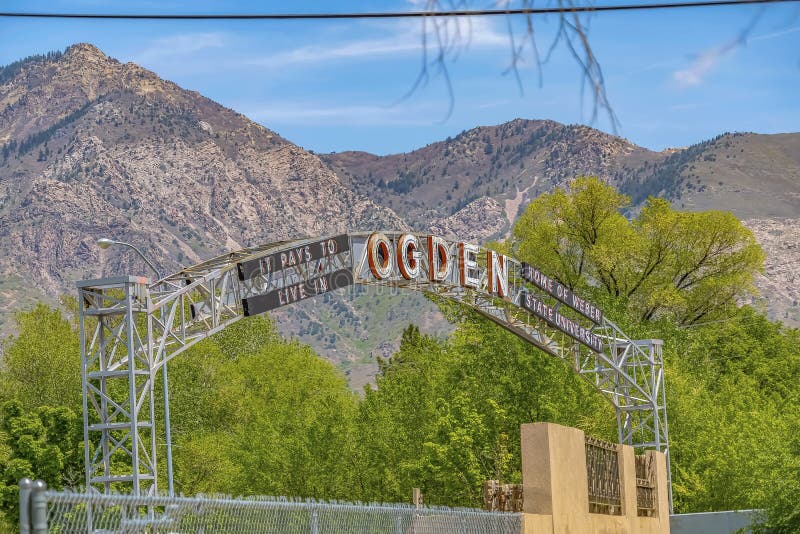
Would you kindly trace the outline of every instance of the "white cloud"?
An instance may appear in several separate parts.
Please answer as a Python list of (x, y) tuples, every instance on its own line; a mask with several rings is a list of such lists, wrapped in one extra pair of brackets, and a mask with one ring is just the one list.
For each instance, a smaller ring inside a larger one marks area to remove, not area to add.
[[(385, 37), (333, 42), (321, 45), (304, 46), (275, 53), (271, 55), (247, 59), (246, 64), (272, 68), (335, 61), (359, 60), (387, 56), (421, 52), (423, 47), (421, 24), (411, 24), (401, 21), (391, 26)], [(460, 37), (453, 52), (469, 48), (488, 48), (508, 46), (508, 36), (498, 31), (485, 19), (476, 19), (467, 24), (460, 20)], [(429, 24), (427, 32), (429, 51), (438, 46)], [(456, 21), (448, 21), (447, 31), (454, 35)]]
[(286, 102), (266, 107), (243, 106), (243, 113), (252, 119), (267, 124), (297, 124), (331, 126), (337, 125), (360, 126), (418, 126), (434, 124), (446, 114), (447, 103), (433, 103), (413, 106), (405, 105), (388, 106), (374, 105), (348, 105), (344, 106), (326, 105), (319, 103)]
[(225, 37), (223, 33), (217, 32), (208, 32), (204, 33), (196, 33), (178, 34), (153, 40), (149, 46), (134, 56), (133, 61), (140, 63), (151, 63), (165, 59), (191, 55), (201, 51), (213, 48), (222, 48), (225, 44)]
[(734, 50), (739, 46), (741, 41), (737, 40), (710, 49), (698, 55), (692, 63), (687, 68), (673, 72), (673, 79), (677, 82), (680, 87), (684, 88), (701, 84), (713, 68), (728, 54)]
[(270, 56), (245, 60), (248, 64), (266, 67), (279, 67), (293, 65), (324, 62), (330, 60), (359, 58), (373, 56), (381, 56), (419, 50), (420, 44), (392, 37), (391, 38), (355, 41), (327, 46), (305, 46), (277, 53)]
[(800, 26), (795, 26), (774, 32), (766, 34), (758, 35), (747, 40), (753, 42), (768, 40), (776, 38), (795, 33), (800, 31)]
[(722, 45), (709, 49), (698, 55), (688, 67), (673, 72), (673, 78), (679, 86), (684, 88), (701, 84), (709, 73), (718, 65), (723, 58), (749, 42), (756, 42), (774, 39), (800, 31), (800, 27), (796, 26), (770, 33), (749, 37), (743, 35), (736, 39)]

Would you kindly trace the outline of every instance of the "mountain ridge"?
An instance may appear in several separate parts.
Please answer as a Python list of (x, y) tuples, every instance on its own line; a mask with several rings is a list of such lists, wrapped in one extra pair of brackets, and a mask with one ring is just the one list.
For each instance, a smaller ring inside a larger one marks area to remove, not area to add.
[[(136, 257), (121, 250), (99, 251), (93, 240), (104, 236), (136, 243), (165, 273), (229, 250), (276, 240), (372, 228), (415, 229), (478, 242), (506, 237), (519, 212), (535, 196), (564, 185), (577, 174), (596, 174), (633, 195), (659, 194), (688, 209), (734, 204), (749, 161), (757, 161), (769, 195), (797, 191), (793, 164), (800, 134), (788, 134), (777, 149), (769, 135), (752, 145), (750, 134), (730, 134), (685, 149), (654, 152), (617, 137), (582, 125), (563, 125), (553, 121), (517, 119), (497, 126), (481, 126), (408, 153), (381, 156), (357, 151), (314, 155), (252, 120), (132, 63), (120, 63), (90, 44), (78, 44), (56, 53), (17, 62), (0, 70), (0, 249), (0, 316), (7, 318), (10, 311), (39, 299), (55, 304), (58, 294), (74, 292), (71, 281), (116, 272), (143, 272)], [(449, 331), (435, 307), (418, 294), (379, 296), (367, 292), (352, 293), (352, 302), (335, 295), (317, 303), (296, 305), (276, 313), (284, 334), (296, 337), (345, 368), (355, 386), (371, 379), (377, 356), (390, 356), (406, 322), (424, 321), (434, 335)], [(772, 251), (768, 268), (791, 281), (794, 271), (778, 267), (790, 249), (784, 243), (793, 238), (790, 219), (775, 223), (775, 216), (800, 213), (793, 196), (760, 208), (756, 195), (736, 205), (764, 215), (751, 226)], [(775, 153), (792, 179), (773, 181)], [(765, 285), (771, 295), (797, 302), (774, 283)], [(790, 321), (800, 309), (794, 304), (774, 313)]]
[[(59, 54), (17, 64), (0, 86), (0, 230), (0, 307), (7, 329), (9, 312), (36, 299), (55, 304), (60, 294), (74, 294), (73, 281), (121, 272), (145, 273), (138, 257), (119, 249), (100, 250), (93, 242), (101, 236), (134, 243), (164, 272), (172, 272), (225, 251), (285, 239), (375, 228), (409, 228), (395, 213), (350, 190), (317, 157), (253, 121), (194, 92), (187, 91), (134, 64), (111, 59), (94, 46), (80, 43)], [(306, 304), (282, 313), (315, 316), (316, 307)]]
[[(800, 265), (788, 243), (800, 241), (800, 133), (760, 134), (749, 132), (724, 133), (688, 147), (657, 152), (633, 145), (630, 141), (581, 126), (567, 126), (549, 121), (516, 120), (493, 127), (476, 127), (457, 136), (407, 153), (379, 156), (356, 151), (321, 155), (323, 160), (356, 190), (410, 217), (409, 223), (455, 234), (457, 228), (479, 241), (507, 237), (516, 218), (531, 199), (556, 187), (566, 187), (571, 178), (584, 173), (600, 177), (631, 197), (631, 212), (636, 212), (651, 195), (669, 199), (678, 210), (728, 210), (744, 221), (767, 252), (766, 275), (758, 277), (757, 285), (763, 294), (757, 301), (772, 317), (800, 327), (800, 290), (795, 289), (795, 280), (800, 279)], [(430, 180), (432, 170), (463, 164), (463, 160), (471, 163), (471, 169), (477, 169), (478, 179), (464, 178), (464, 174), (442, 175)], [(455, 144), (467, 157), (460, 162), (450, 157)]]
[(526, 190), (535, 179), (539, 182), (530, 197), (564, 183), (576, 175), (601, 172), (613, 177), (625, 171), (620, 162), (624, 158), (648, 161), (661, 159), (662, 155), (637, 146), (622, 138), (580, 125), (563, 125), (551, 120), (515, 119), (497, 126), (482, 126), (463, 131), (455, 137), (433, 143), (411, 152), (381, 156), (355, 151), (319, 155), (354, 190), (405, 214), (411, 225), (422, 225), (434, 215), (438, 217), (450, 216), (471, 202), (483, 196), (491, 197), (500, 202), (516, 190)]
[[(109, 193), (92, 199), (92, 207), (75, 205), (75, 209), (99, 215), (105, 210), (128, 220), (130, 230), (137, 228), (136, 220), (176, 227), (169, 230), (177, 238), (186, 258), (195, 262), (205, 253), (252, 245), (265, 240), (335, 232), (347, 227), (368, 227), (374, 218), (381, 224), (404, 227), (403, 221), (394, 213), (352, 193), (312, 155), (256, 123), (193, 92), (187, 92), (132, 63), (120, 64), (91, 45), (81, 44), (68, 48), (56, 62), (35, 62), (29, 70), (24, 65), (13, 82), (0, 86), (0, 129), (7, 155), (1, 161), (4, 170), (0, 178), (0, 215), (9, 223), (21, 223), (30, 205), (50, 194), (62, 202), (79, 203), (76, 186)], [(199, 216), (204, 230), (215, 229), (213, 247), (189, 242)], [(160, 208), (165, 214), (149, 205), (148, 198), (168, 198), (174, 205)], [(288, 203), (270, 193), (275, 190), (293, 195)], [(186, 190), (194, 187), (204, 198), (187, 198)], [(309, 205), (314, 205), (317, 217), (303, 217)], [(268, 231), (258, 225), (265, 216), (273, 225)], [(235, 209), (225, 203), (231, 199), (239, 201)], [(181, 211), (194, 215), (193, 221), (181, 216)], [(105, 223), (115, 229), (114, 216)], [(202, 210), (192, 205), (202, 199)]]

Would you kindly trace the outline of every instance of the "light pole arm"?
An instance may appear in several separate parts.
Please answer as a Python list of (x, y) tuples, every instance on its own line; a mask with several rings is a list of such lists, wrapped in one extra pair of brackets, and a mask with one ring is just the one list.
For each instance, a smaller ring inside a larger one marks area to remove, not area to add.
[(162, 276), (158, 270), (153, 264), (144, 254), (139, 248), (131, 244), (126, 242), (116, 241), (112, 241), (113, 244), (121, 245), (129, 248), (136, 252), (139, 256), (152, 270), (156, 275), (157, 278), (156, 281), (161, 280)]

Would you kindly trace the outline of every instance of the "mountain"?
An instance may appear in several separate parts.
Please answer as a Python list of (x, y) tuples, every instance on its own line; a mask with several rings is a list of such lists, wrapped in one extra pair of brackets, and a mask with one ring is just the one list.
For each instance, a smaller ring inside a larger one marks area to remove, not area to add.
[[(0, 308), (8, 328), (8, 313), (35, 300), (55, 302), (60, 294), (74, 294), (74, 280), (124, 272), (144, 273), (140, 259), (124, 249), (100, 250), (93, 241), (104, 236), (137, 244), (162, 272), (170, 272), (225, 251), (287, 238), (333, 234), (349, 229), (408, 228), (404, 221), (392, 211), (351, 190), (319, 158), (247, 118), (204, 97), (175, 85), (132, 63), (121, 64), (89, 44), (77, 44), (60, 53), (28, 58), (0, 70), (0, 251)], [(281, 324), (298, 332), (297, 317), (305, 315), (304, 322), (319, 322), (316, 334), (306, 339), (336, 357), (321, 339), (332, 334), (316, 317), (331, 312), (332, 305), (306, 305), (285, 312)], [(376, 337), (365, 347), (372, 350), (384, 340)], [(354, 359), (350, 352), (339, 359)]]
[(55, 59), (31, 60), (0, 86), (0, 222), (0, 244), (7, 252), (0, 261), (3, 274), (15, 271), (35, 252), (39, 265), (24, 272), (48, 290), (101, 258), (91, 239), (104, 231), (140, 243), (164, 270), (219, 252), (276, 239), (339, 232), (346, 228), (403, 227), (404, 223), (395, 213), (353, 193), (316, 157), (252, 121), (193, 92), (187, 91), (132, 63), (121, 64), (89, 45), (75, 45)]
[(679, 201), (680, 206), (690, 210), (724, 209), (731, 211), (741, 219), (772, 217), (797, 217), (800, 213), (800, 133), (765, 135), (749, 133), (725, 134), (682, 150), (677, 150), (650, 169), (622, 183), (621, 187), (632, 195), (634, 202), (642, 202), (648, 195), (657, 194)]
[(347, 152), (323, 155), (323, 160), (355, 191), (365, 195), (403, 215), (410, 224), (425, 227), (431, 219), (448, 218), (470, 203), (483, 197), (493, 198), (505, 209), (506, 228), (516, 219), (518, 209), (541, 192), (550, 190), (578, 175), (587, 174), (607, 176), (621, 181), (632, 169), (662, 161), (668, 155), (649, 151), (622, 139), (585, 126), (565, 125), (551, 121), (518, 119), (496, 126), (481, 126), (409, 153), (378, 156), (362, 152)]
[[(29, 58), (0, 69), (0, 264), (0, 333), (9, 333), (9, 313), (40, 299), (55, 304), (61, 294), (74, 295), (74, 280), (126, 272), (145, 273), (141, 260), (123, 249), (98, 250), (93, 241), (104, 236), (135, 243), (166, 273), (228, 250), (291, 237), (330, 234), (348, 229), (409, 228), (481, 242), (504, 236), (528, 201), (580, 174), (600, 175), (624, 190), (639, 204), (650, 194), (666, 196), (685, 209), (731, 209), (752, 228), (769, 253), (766, 277), (759, 281), (773, 316), (790, 322), (800, 320), (799, 296), (794, 289), (798, 273), (798, 135), (729, 134), (688, 148), (655, 152), (589, 127), (519, 119), (497, 126), (479, 127), (408, 153), (379, 156), (356, 151), (316, 156), (237, 113), (131, 63), (121, 64), (91, 45), (79, 44), (57, 53)], [(354, 387), (371, 379), (377, 357), (392, 355), (403, 327), (414, 321), (433, 334), (444, 334), (451, 328), (432, 305), (419, 294), (356, 288), (347, 295), (333, 294), (274, 313), (282, 333), (302, 340), (346, 370)]]
[(762, 296), (756, 302), (765, 308), (771, 317), (793, 326), (800, 326), (800, 203), (800, 133), (767, 135), (748, 133), (722, 134), (714, 139), (675, 152), (636, 179), (621, 184), (621, 188), (632, 194), (634, 202), (642, 202), (649, 193), (669, 197), (681, 209), (696, 210), (719, 209), (731, 211), (751, 229), (767, 254), (764, 273), (755, 280)]
[(466, 232), (472, 239), (483, 240), (505, 236), (526, 203), (541, 193), (565, 184), (576, 175), (600, 176), (631, 196), (634, 211), (651, 195), (669, 198), (677, 209), (698, 210), (718, 209), (732, 212), (750, 227), (768, 254), (765, 273), (756, 280), (762, 294), (760, 301), (772, 317), (793, 325), (800, 325), (800, 290), (795, 289), (800, 278), (800, 252), (797, 248), (800, 224), (800, 133), (765, 135), (746, 133), (725, 134), (689, 147), (655, 152), (635, 145), (626, 140), (583, 126), (568, 126), (553, 122), (518, 119), (498, 126), (484, 126), (465, 131), (454, 138), (432, 144), (409, 153), (378, 156), (362, 152), (350, 152), (322, 155), (322, 159), (355, 190), (404, 214), (412, 225), (455, 234)]

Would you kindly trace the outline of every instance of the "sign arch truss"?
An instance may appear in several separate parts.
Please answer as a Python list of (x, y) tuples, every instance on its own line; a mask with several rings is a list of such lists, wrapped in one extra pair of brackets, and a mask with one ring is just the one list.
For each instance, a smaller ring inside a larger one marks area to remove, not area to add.
[(164, 380), (164, 407), (167, 430), (166, 458), (170, 491), (172, 476), (166, 372), (167, 362), (192, 345), (248, 315), (254, 315), (355, 284), (389, 286), (430, 293), (467, 306), (554, 357), (559, 358), (592, 384), (615, 407), (619, 442), (664, 452), (670, 460), (661, 340), (632, 340), (592, 304), (530, 265), (474, 244), (407, 232), (359, 232), (321, 238), (277, 242), (225, 254), (152, 282), (134, 275), (77, 282), (79, 292), (86, 475), (86, 485), (109, 493), (114, 483), (128, 483), (135, 494), (157, 493), (158, 470), (156, 432), (156, 377), (161, 370)]

